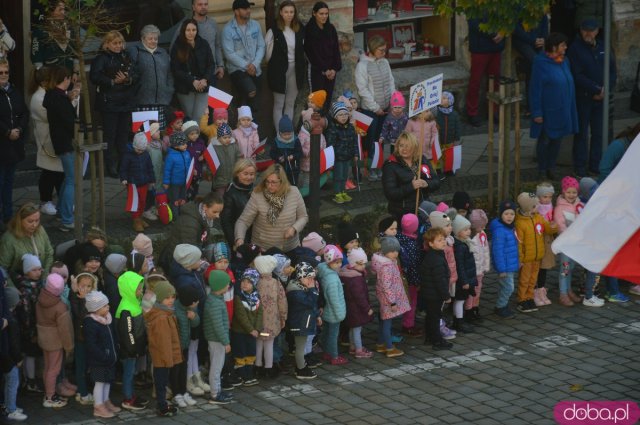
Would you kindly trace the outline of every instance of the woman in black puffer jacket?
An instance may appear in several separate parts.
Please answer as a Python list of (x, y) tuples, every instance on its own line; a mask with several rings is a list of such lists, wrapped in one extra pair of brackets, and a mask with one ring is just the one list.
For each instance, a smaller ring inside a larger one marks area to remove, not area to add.
[[(250, 198), (252, 192), (254, 187), (257, 169), (254, 161), (250, 159), (241, 159), (236, 162), (233, 171), (233, 181), (227, 188), (224, 195), (224, 206), (220, 217), (223, 230), (229, 246), (233, 247), (235, 243), (234, 231), (235, 223), (240, 216)], [(246, 240), (251, 240), (251, 228), (247, 233)]]
[[(388, 201), (388, 212), (394, 216), (399, 224), (403, 215), (407, 213), (415, 213), (416, 199), (416, 190), (419, 190), (418, 204), (424, 200), (428, 200), (428, 195), (439, 188), (440, 181), (434, 169), (425, 156), (419, 157), (417, 139), (410, 133), (402, 132), (396, 142), (394, 152), (383, 165), (382, 183), (385, 196)], [(415, 178), (420, 164), (420, 179)]]

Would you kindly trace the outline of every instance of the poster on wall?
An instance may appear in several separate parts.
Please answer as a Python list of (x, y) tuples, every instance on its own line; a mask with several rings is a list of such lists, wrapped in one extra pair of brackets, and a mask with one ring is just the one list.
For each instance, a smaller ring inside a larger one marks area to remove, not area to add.
[(414, 26), (412, 22), (408, 22), (404, 23), (394, 24), (390, 27), (392, 28), (393, 42), (393, 47), (403, 47), (407, 43), (415, 43), (415, 37)]

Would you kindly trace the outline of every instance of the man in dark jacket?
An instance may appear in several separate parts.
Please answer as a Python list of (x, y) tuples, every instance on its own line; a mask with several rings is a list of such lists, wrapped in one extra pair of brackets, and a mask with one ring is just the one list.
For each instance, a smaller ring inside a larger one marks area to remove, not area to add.
[[(576, 102), (579, 125), (579, 131), (574, 138), (573, 153), (574, 172), (579, 177), (585, 176), (587, 172), (597, 175), (599, 171), (599, 165), (602, 154), (603, 134), (604, 71), (604, 42), (598, 38), (598, 23), (596, 19), (589, 18), (582, 21), (580, 26), (579, 35), (569, 49), (567, 55), (569, 59), (576, 88)], [(616, 73), (615, 58), (611, 54), (609, 66), (610, 70), (610, 92), (612, 92), (616, 82)], [(591, 132), (591, 138), (589, 143), (589, 128)], [(613, 136), (609, 135), (608, 140)]]

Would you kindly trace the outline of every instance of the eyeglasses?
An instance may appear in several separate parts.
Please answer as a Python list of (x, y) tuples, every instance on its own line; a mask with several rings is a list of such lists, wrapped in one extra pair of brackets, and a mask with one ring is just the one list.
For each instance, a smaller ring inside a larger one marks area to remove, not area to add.
[(265, 180), (265, 183), (268, 185), (278, 185), (282, 182), (279, 180)]

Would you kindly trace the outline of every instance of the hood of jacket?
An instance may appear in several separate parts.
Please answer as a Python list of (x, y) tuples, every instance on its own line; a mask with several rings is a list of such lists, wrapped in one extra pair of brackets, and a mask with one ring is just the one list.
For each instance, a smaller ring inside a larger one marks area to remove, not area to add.
[(56, 304), (61, 301), (60, 296), (56, 296), (52, 294), (44, 288), (42, 288), (38, 297), (38, 302), (42, 307), (47, 308), (54, 306)]
[(147, 326), (151, 325), (154, 321), (163, 319), (174, 314), (172, 310), (165, 310), (158, 308), (154, 307), (146, 313), (144, 313), (144, 319), (147, 325)]
[(317, 278), (320, 280), (327, 277), (328, 276), (332, 273), (336, 273), (335, 272), (334, 270), (330, 268), (328, 264), (324, 262), (323, 262), (318, 265), (317, 270)]
[(394, 262), (380, 253), (376, 253), (372, 255), (371, 264), (371, 268), (376, 272), (377, 272), (381, 271), (382, 267), (384, 267), (390, 264), (393, 264)]
[(365, 275), (365, 273), (352, 268), (347, 264), (348, 265), (343, 266), (338, 273), (340, 277), (350, 278), (353, 277), (357, 277)]
[(118, 282), (118, 287), (119, 293), (122, 298), (115, 315), (116, 318), (120, 318), (122, 311), (129, 311), (132, 317), (137, 317), (142, 313), (141, 302), (136, 293), (139, 286), (143, 283), (144, 279), (142, 276), (132, 271), (128, 271), (119, 277)]

